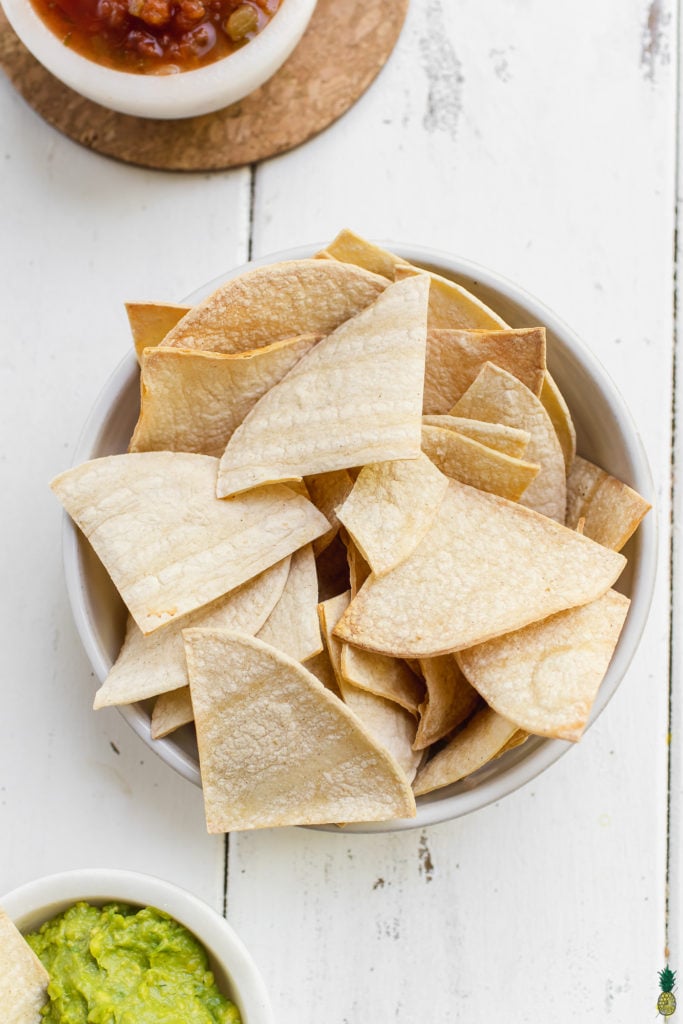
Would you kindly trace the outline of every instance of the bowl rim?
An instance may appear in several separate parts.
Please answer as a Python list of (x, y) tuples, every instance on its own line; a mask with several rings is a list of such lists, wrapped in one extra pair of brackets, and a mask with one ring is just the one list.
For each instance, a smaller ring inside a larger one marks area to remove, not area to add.
[[(504, 276), (468, 260), (432, 248), (382, 240), (378, 243), (407, 260), (439, 270), (457, 279), (463, 277), (498, 292), (512, 302), (521, 305), (533, 318), (562, 340), (597, 385), (617, 419), (621, 435), (626, 438), (634, 467), (633, 487), (654, 503), (654, 482), (642, 439), (623, 397), (602, 364), (570, 327), (542, 302)], [(302, 826), (310, 829), (343, 835), (394, 832), (426, 827), (469, 814), (509, 795), (544, 772), (574, 745), (567, 741), (530, 736), (526, 744), (526, 756), (502, 775), (495, 775), (449, 796), (429, 795), (417, 798), (417, 817), (383, 822), (350, 824), (341, 829), (334, 825)], [(618, 646), (596, 697), (586, 731), (600, 715), (617, 690), (635, 654), (649, 614), (656, 577), (658, 525), (655, 506), (637, 529), (641, 554), (635, 566), (632, 589), (638, 600), (632, 600)], [(96, 639), (85, 609), (77, 528), (65, 512), (63, 519), (63, 547), (66, 584), (77, 631), (97, 678), (102, 682), (110, 667), (106, 656)], [(73, 466), (90, 459), (101, 438), (115, 399), (137, 377), (139, 366), (132, 350), (119, 363), (100, 392), (83, 427), (74, 454)], [(170, 738), (151, 740), (150, 720), (138, 704), (118, 706), (118, 710), (146, 744), (189, 781), (201, 787), (197, 762)], [(324, 243), (283, 250), (252, 260), (217, 277), (189, 294), (182, 304), (193, 305), (223, 283), (254, 268), (281, 261), (308, 258), (324, 247)]]
[(73, 870), (39, 877), (12, 890), (0, 898), (0, 904), (19, 929), (27, 918), (41, 914), (41, 924), (80, 900), (99, 903), (118, 901), (138, 906), (152, 906), (164, 911), (193, 933), (229, 978), (231, 990), (227, 995), (238, 1005), (244, 1024), (274, 1024), (274, 1017), (265, 984), (255, 963), (243, 942), (229, 923), (208, 904), (186, 889), (158, 877), (128, 870), (99, 867)]
[(104, 66), (65, 45), (47, 25), (29, 0), (0, 0), (10, 24), (23, 43), (44, 67), (76, 92), (109, 108), (132, 115), (171, 119), (208, 113), (237, 101), (257, 89), (283, 64), (301, 38), (317, 4), (317, 0), (285, 0), (262, 31), (245, 46), (219, 60), (205, 66), (176, 74), (142, 74)]

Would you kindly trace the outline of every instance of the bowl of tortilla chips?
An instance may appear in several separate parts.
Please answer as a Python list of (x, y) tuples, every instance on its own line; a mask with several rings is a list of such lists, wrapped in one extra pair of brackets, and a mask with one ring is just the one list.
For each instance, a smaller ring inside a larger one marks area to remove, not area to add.
[(653, 484), (641, 441), (617, 388), (591, 353), (547, 307), (499, 275), (449, 255), (404, 245), (381, 248), (346, 230), (324, 249), (307, 247), (253, 262), (212, 282), (182, 305), (142, 301), (127, 304), (135, 347), (106, 384), (83, 431), (74, 467), (51, 485), (66, 509), (65, 568), (75, 621), (99, 682), (95, 708), (117, 705), (133, 728), (174, 768), (203, 788), (209, 832), (299, 824), (368, 832), (420, 827), (466, 814), (515, 790), (557, 760), (603, 710), (629, 667), (647, 617), (655, 574), (656, 521), (647, 514)]
[[(226, 920), (195, 895), (160, 878), (119, 869), (97, 868), (75, 870), (34, 879), (0, 898), (0, 998), (6, 1020), (39, 1023), (50, 983), (50, 1019), (77, 1019), (69, 1014), (84, 1012), (84, 1002), (102, 1011), (111, 1004), (112, 1016), (124, 998), (131, 1014), (147, 1010), (155, 1020), (173, 1008), (205, 1018), (208, 1004), (225, 1015), (219, 1019), (244, 1024), (272, 1024), (273, 1016), (264, 982), (248, 951)], [(162, 1007), (156, 998), (157, 986), (164, 991)], [(172, 992), (177, 994), (177, 1007), (170, 1002)]]

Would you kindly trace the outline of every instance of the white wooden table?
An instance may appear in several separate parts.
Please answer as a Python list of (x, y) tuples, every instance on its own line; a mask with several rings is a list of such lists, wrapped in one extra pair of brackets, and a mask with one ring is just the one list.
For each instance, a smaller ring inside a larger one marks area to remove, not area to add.
[[(683, 972), (681, 933), (681, 599), (672, 613), (672, 578), (683, 579), (683, 492), (672, 490), (672, 419), (677, 190), (677, 10), (673, 0), (579, 0), (569, 5), (536, 0), (414, 0), (398, 47), (382, 75), (351, 112), (307, 146), (251, 169), (196, 177), (148, 172), (110, 162), (67, 141), (39, 120), (4, 80), (0, 80), (0, 407), (2, 498), (0, 773), (0, 893), (41, 874), (82, 866), (108, 865), (150, 872), (185, 886), (227, 913), (262, 968), (280, 1024), (341, 1024), (437, 1022), (644, 1022), (656, 1017), (657, 973), (667, 961)], [(46, 482), (70, 463), (80, 428), (103, 382), (130, 344), (122, 301), (138, 296), (174, 301), (247, 257), (331, 237), (344, 224), (366, 235), (438, 247), (490, 266), (536, 293), (580, 333), (613, 375), (641, 428), (656, 482), (660, 562), (652, 614), (637, 656), (615, 699), (581, 744), (531, 785), (482, 812), (435, 828), (389, 836), (334, 835), (294, 829), (220, 838), (205, 835), (201, 794), (153, 755), (114, 711), (90, 712), (94, 681), (70, 617), (61, 564), (61, 514)], [(683, 419), (678, 419), (677, 466), (683, 467)], [(672, 546), (672, 498), (676, 507), (676, 545)]]

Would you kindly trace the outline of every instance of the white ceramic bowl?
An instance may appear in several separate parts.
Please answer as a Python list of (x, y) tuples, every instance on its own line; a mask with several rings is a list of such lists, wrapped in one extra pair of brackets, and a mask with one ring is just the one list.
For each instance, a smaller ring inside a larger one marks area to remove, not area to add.
[(22, 933), (37, 930), (44, 922), (61, 913), (76, 902), (83, 900), (95, 905), (118, 901), (141, 907), (150, 906), (166, 912), (189, 930), (205, 947), (218, 988), (238, 1006), (244, 1024), (273, 1024), (274, 1019), (265, 987), (258, 970), (242, 942), (224, 919), (206, 904), (187, 891), (158, 878), (132, 872), (99, 868), (73, 871), (40, 878), (0, 897), (0, 904)]
[[(599, 464), (652, 501), (653, 483), (641, 440), (621, 396), (603, 368), (572, 331), (545, 306), (503, 277), (458, 258), (426, 249), (386, 243), (404, 258), (457, 280), (494, 309), (512, 326), (545, 325), (547, 333), (549, 367), (569, 404), (577, 430), (579, 454)], [(348, 825), (343, 832), (379, 832), (421, 827), (464, 815), (504, 796), (540, 774), (573, 745), (567, 742), (534, 737), (460, 782), (417, 799), (417, 818), (376, 824)], [(64, 548), (66, 580), (76, 625), (97, 678), (104, 681), (122, 643), (126, 613), (122, 603), (101, 564), (69, 518), (65, 517)], [(629, 562), (617, 586), (632, 602), (615, 654), (593, 707), (591, 722), (602, 712), (624, 676), (635, 651), (649, 611), (656, 569), (656, 519), (650, 512), (624, 550)], [(132, 349), (105, 385), (84, 428), (73, 464), (93, 458), (125, 451), (139, 412), (139, 370)], [(191, 725), (160, 741), (150, 739), (150, 702), (120, 708), (132, 728), (170, 765), (195, 784), (200, 785), (196, 743)], [(252, 266), (313, 255), (317, 248), (309, 246), (257, 260)], [(221, 282), (244, 272), (244, 266), (218, 278), (187, 299), (189, 305), (210, 294)]]
[(52, 74), (81, 95), (105, 107), (130, 115), (163, 119), (185, 118), (215, 111), (237, 101), (255, 90), (275, 73), (295, 48), (306, 28), (318, 0), (283, 0), (282, 6), (260, 34), (232, 55), (199, 69), (172, 75), (137, 74), (104, 67), (84, 57), (67, 46), (48, 28), (28, 0), (2, 0), (2, 5), (13, 29), (27, 48)]

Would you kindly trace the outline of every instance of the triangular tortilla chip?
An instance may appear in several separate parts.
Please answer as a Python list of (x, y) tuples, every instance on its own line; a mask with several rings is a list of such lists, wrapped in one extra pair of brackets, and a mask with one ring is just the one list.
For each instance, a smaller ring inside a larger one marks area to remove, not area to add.
[(310, 544), (292, 554), (288, 577), (280, 598), (262, 627), (257, 634), (258, 638), (300, 662), (306, 661), (322, 651), (323, 647), (321, 638), (317, 611), (318, 597), (318, 584), (314, 554)]
[(138, 360), (141, 361), (144, 348), (159, 345), (174, 326), (189, 312), (191, 307), (157, 303), (127, 302), (125, 306)]
[(347, 470), (337, 470), (330, 472), (308, 477), (304, 481), (311, 500), (332, 525), (331, 529), (325, 534), (314, 542), (313, 548), (316, 556), (320, 555), (334, 539), (339, 530), (339, 521), (336, 514), (337, 510), (343, 503), (350, 493), (354, 483), (353, 479)]
[(626, 564), (624, 558), (543, 516), (491, 494), (452, 481), (434, 523), (413, 553), (392, 572), (368, 579), (336, 627), (335, 636), (364, 648), (398, 657), (431, 657), (470, 647), (561, 611), (596, 599), (612, 585)]
[(0, 1002), (3, 1024), (40, 1024), (42, 1017), (40, 1012), (47, 1000), (47, 988), (50, 978), (39, 959), (5, 912), (0, 907)]
[(417, 750), (422, 750), (446, 736), (463, 723), (474, 712), (481, 702), (478, 693), (467, 681), (453, 655), (445, 655), (440, 657), (420, 660), (420, 667), (424, 677), (426, 686), (426, 695), (418, 710), (420, 716), (418, 728), (413, 746)]
[(484, 708), (473, 717), (455, 737), (422, 768), (412, 786), (416, 795), (422, 795), (451, 784), (472, 774), (499, 754), (505, 746), (517, 732), (517, 726), (498, 715), (489, 708)]
[(395, 269), (394, 280), (400, 281), (416, 274), (425, 274), (430, 280), (429, 312), (428, 323), (429, 329), (475, 329), (492, 330), (508, 328), (506, 323), (492, 310), (466, 289), (452, 280), (428, 271), (409, 265), (398, 264)]
[(446, 414), (471, 385), (486, 362), (491, 362), (517, 377), (538, 397), (544, 382), (546, 345), (544, 327), (490, 331), (472, 330), (428, 330), (423, 411), (427, 414)]
[(325, 643), (343, 701), (357, 716), (370, 733), (392, 756), (405, 774), (408, 782), (412, 782), (422, 758), (421, 753), (416, 753), (413, 748), (417, 725), (415, 717), (396, 703), (378, 696), (366, 689), (357, 687), (344, 677), (341, 667), (342, 645), (332, 633), (339, 618), (349, 603), (351, 593), (347, 592), (319, 604), (320, 620)]
[(322, 337), (309, 334), (285, 340), (248, 352), (229, 354), (187, 349), (160, 347), (144, 350), (141, 365), (141, 411), (129, 448), (131, 452), (160, 450), (192, 452), (220, 457), (234, 431), (266, 391), (276, 384)]
[(373, 302), (386, 286), (386, 280), (350, 264), (310, 259), (285, 262), (256, 268), (228, 281), (190, 311), (164, 339), (164, 345), (224, 352), (236, 352), (254, 349), (273, 342), (309, 332), (325, 336)]
[(356, 717), (306, 669), (290, 658), (258, 640), (226, 631), (187, 630), (184, 635), (195, 717), (207, 823), (209, 833), (298, 824), (384, 820), (415, 815), (414, 800), (402, 772), (387, 752), (377, 745)]
[(546, 371), (540, 397), (542, 403), (552, 423), (562, 450), (565, 461), (566, 471), (570, 469), (576, 453), (576, 433), (570, 412), (563, 395), (551, 375)]
[(354, 264), (374, 273), (393, 281), (395, 268), (398, 265), (411, 266), (408, 262), (357, 235), (348, 229), (343, 229), (327, 247), (316, 258), (326, 256), (345, 263)]
[[(280, 599), (290, 572), (290, 555), (225, 596), (144, 637), (131, 616), (129, 617), (125, 639), (117, 659), (105, 681), (95, 695), (93, 708), (131, 703), (188, 686), (184, 647), (181, 633), (182, 629), (198, 626), (209, 628), (226, 628), (253, 635), (262, 627)], [(317, 626), (316, 602), (314, 600), (314, 611)]]
[(583, 534), (609, 548), (619, 551), (627, 542), (651, 507), (650, 503), (628, 486), (585, 459), (578, 456), (573, 461), (567, 480), (567, 506), (566, 525), (570, 528), (577, 528), (583, 519)]
[(151, 719), (151, 739), (158, 739), (163, 738), (184, 725), (194, 721), (194, 716), (189, 685), (186, 685), (178, 689), (160, 694), (155, 702)]
[(281, 382), (264, 395), (232, 437), (221, 460), (217, 491), (219, 496), (232, 495), (264, 483), (337, 470), (386, 459), (415, 458), (419, 455), (426, 310), (428, 282), (420, 277), (395, 285), (389, 285), (372, 306), (347, 322), (313, 348)]
[(581, 607), (567, 610), (518, 631), (458, 653), (456, 657), (467, 678), (493, 709), (529, 733), (575, 741), (579, 739), (585, 727), (600, 684), (606, 672), (623, 626), (630, 602), (625, 596), (611, 590), (599, 598)]
[(432, 523), (448, 487), (448, 479), (424, 454), (416, 459), (385, 461), (364, 466), (359, 475), (348, 498), (338, 511), (337, 515), (365, 559), (375, 573), (380, 574), (387, 572), (404, 560), (417, 545)]
[(216, 458), (184, 453), (154, 452), (112, 456), (93, 460), (64, 473), (52, 482), (52, 489), (93, 546), (142, 632), (147, 634), (236, 588), (330, 528), (328, 522), (308, 500), (283, 486), (264, 488), (229, 502), (215, 498)]
[(456, 431), (425, 425), (422, 429), (422, 447), (426, 456), (447, 477), (514, 501), (518, 501), (539, 473), (539, 465), (517, 459), (488, 447)]
[(505, 424), (530, 431), (531, 438), (525, 453), (526, 461), (540, 465), (540, 470), (536, 478), (529, 486), (520, 500), (521, 504), (564, 523), (566, 502), (566, 481), (564, 457), (553, 425), (541, 402), (516, 377), (488, 362), (469, 389), (451, 410), (452, 414)]
[(521, 458), (524, 454), (530, 439), (529, 432), (498, 423), (488, 423), (484, 421), (447, 415), (423, 415), (423, 425), (432, 426), (453, 430), (486, 446), (516, 458)]
[(340, 666), (343, 677), (353, 686), (367, 691), (401, 706), (415, 716), (424, 696), (424, 685), (403, 660), (391, 658), (360, 649), (348, 644), (342, 644)]

